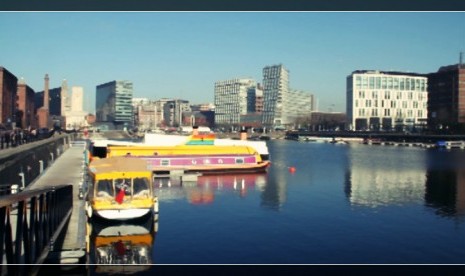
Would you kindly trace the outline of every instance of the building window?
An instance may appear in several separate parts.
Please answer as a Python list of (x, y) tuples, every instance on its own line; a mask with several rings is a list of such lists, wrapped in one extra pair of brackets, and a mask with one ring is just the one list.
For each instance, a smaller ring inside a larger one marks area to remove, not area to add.
[(366, 101), (366, 105), (364, 106), (368, 107), (371, 107), (371, 100), (367, 99)]
[(370, 89), (374, 89), (375, 85), (375, 82), (374, 77), (369, 77), (369, 87)]
[(384, 94), (385, 98), (384, 96), (385, 99), (390, 99), (390, 91), (385, 91), (385, 96)]

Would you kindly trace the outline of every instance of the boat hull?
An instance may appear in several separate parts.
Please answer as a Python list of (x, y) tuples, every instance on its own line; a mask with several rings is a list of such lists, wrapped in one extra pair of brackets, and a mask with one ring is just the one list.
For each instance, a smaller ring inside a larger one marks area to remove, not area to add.
[(186, 172), (199, 172), (203, 174), (213, 174), (226, 173), (224, 174), (231, 173), (254, 173), (265, 172), (270, 164), (267, 160), (263, 162), (258, 164), (244, 165), (234, 165), (224, 166), (214, 165), (210, 165), (194, 166), (196, 165), (188, 166), (172, 166), (168, 167), (160, 166), (153, 166), (151, 167), (154, 172), (169, 171), (176, 170), (180, 170)]
[(149, 214), (152, 210), (153, 209), (120, 209), (102, 210), (98, 210), (94, 209), (93, 212), (96, 215), (104, 219), (111, 220), (127, 220), (144, 217), (145, 216)]

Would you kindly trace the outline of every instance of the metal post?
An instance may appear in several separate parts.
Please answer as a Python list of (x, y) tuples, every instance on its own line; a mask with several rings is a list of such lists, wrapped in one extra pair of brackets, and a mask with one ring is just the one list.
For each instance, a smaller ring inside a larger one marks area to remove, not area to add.
[(44, 168), (43, 160), (39, 160), (40, 168), (40, 174), (43, 172)]
[(25, 188), (25, 176), (23, 172), (22, 172), (18, 174), (21, 178), (22, 188), (23, 191)]

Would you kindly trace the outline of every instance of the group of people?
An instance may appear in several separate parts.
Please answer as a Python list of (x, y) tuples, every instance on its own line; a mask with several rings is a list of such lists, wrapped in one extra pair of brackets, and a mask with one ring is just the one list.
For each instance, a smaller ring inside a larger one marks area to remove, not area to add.
[(14, 147), (31, 142), (37, 140), (37, 130), (35, 129), (23, 129), (17, 128), (13, 130), (1, 130), (0, 135), (0, 149), (6, 149), (12, 147)]

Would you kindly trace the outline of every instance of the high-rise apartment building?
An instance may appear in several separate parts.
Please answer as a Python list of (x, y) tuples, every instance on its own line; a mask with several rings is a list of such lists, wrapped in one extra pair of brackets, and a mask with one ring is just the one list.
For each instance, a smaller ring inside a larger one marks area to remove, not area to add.
[(266, 66), (263, 70), (263, 85), (264, 89), (263, 96), (263, 117), (262, 121), (265, 126), (271, 127), (275, 127), (295, 124), (296, 120), (302, 117), (309, 117), (314, 108), (314, 98), (312, 94), (308, 92), (300, 90), (290, 89), (289, 80), (289, 72), (281, 63), (280, 65)]
[(459, 62), (459, 64), (441, 67), (437, 72), (428, 74), (428, 86), (429, 96), (428, 100), (429, 126), (432, 129), (445, 129), (465, 131), (465, 65)]
[(285, 112), (289, 89), (289, 72), (282, 64), (278, 65), (267, 66), (263, 68), (263, 85), (264, 89), (263, 98), (263, 114), (262, 121), (265, 126), (280, 126), (289, 123), (286, 112)]
[(261, 114), (263, 111), (263, 87), (258, 83), (257, 85), (248, 89), (247, 96), (247, 113), (257, 113)]
[(214, 94), (215, 114), (215, 124), (240, 124), (240, 116), (247, 114), (248, 108), (248, 91), (256, 87), (256, 83), (253, 79), (247, 78), (237, 78), (233, 79), (215, 82)]
[(398, 130), (402, 130), (411, 129), (416, 126), (423, 127), (426, 123), (427, 118), (428, 86), (428, 80), (425, 75), (412, 73), (392, 72), (364, 70), (357, 70), (347, 77), (346, 109), (348, 124), (348, 128), (352, 130), (377, 130), (381, 129), (390, 130), (394, 128)]
[(116, 128), (131, 127), (133, 126), (133, 111), (132, 107), (133, 87), (133, 83), (129, 81), (113, 81), (96, 86), (96, 118), (97, 122), (113, 123)]

